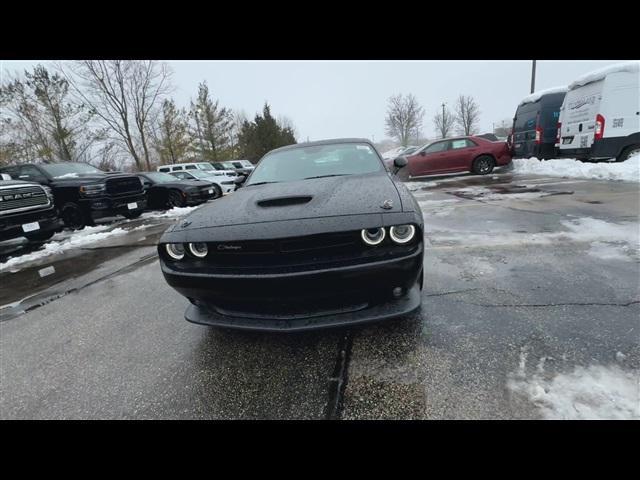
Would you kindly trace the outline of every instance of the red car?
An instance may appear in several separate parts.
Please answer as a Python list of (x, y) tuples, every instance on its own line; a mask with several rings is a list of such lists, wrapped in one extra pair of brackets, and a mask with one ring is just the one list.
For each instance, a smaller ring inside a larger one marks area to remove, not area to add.
[(412, 177), (468, 171), (482, 175), (491, 173), (495, 166), (503, 166), (511, 163), (512, 157), (507, 143), (502, 141), (497, 142), (474, 136), (464, 136), (434, 141), (422, 147), (408, 157), (408, 164), (405, 170)]

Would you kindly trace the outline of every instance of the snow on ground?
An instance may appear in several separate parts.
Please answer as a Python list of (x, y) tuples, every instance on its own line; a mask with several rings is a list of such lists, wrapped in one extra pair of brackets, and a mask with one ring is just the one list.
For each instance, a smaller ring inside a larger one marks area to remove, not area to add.
[(635, 155), (623, 162), (607, 162), (591, 163), (583, 162), (573, 159), (554, 159), (542, 161), (535, 158), (513, 160), (513, 173), (520, 174), (527, 174), (544, 175), (567, 178), (578, 178), (610, 180), (640, 182), (640, 155)]
[(431, 242), (436, 242), (440, 244), (448, 244), (479, 245), (490, 244), (495, 247), (513, 245), (542, 245), (565, 241), (584, 242), (591, 244), (588, 254), (605, 259), (617, 258), (623, 260), (635, 259), (640, 261), (640, 230), (637, 222), (628, 222), (614, 223), (590, 217), (585, 217), (561, 221), (562, 226), (567, 230), (563, 231), (532, 233), (528, 232), (516, 232), (500, 230), (492, 230), (489, 226), (486, 231), (471, 231), (467, 228), (461, 229), (453, 229), (426, 223), (426, 232)]
[(536, 406), (543, 418), (548, 419), (594, 420), (603, 419), (617, 420), (630, 419), (640, 419), (640, 389), (639, 384), (640, 372), (636, 371), (628, 372), (615, 365), (608, 366), (594, 365), (587, 367), (576, 367), (573, 372), (556, 375), (549, 379), (544, 374), (544, 365), (546, 360), (554, 360), (545, 356), (539, 361), (536, 372), (528, 378), (525, 372), (527, 352), (522, 352), (517, 372), (509, 378), (507, 385), (513, 391), (525, 397)]
[(174, 207), (173, 209), (161, 212), (152, 212), (144, 213), (140, 218), (171, 218), (182, 217), (187, 215), (199, 207), (198, 205), (193, 207)]
[(20, 264), (40, 259), (51, 255), (58, 254), (71, 249), (84, 247), (89, 244), (97, 242), (113, 236), (117, 236), (125, 234), (129, 231), (119, 227), (108, 231), (104, 231), (110, 226), (97, 226), (95, 227), (86, 227), (82, 230), (76, 231), (72, 236), (65, 240), (61, 241), (51, 241), (45, 244), (42, 249), (36, 251), (25, 255), (22, 255), (11, 258), (5, 262), (0, 264), (0, 272), (8, 270), (13, 268)]

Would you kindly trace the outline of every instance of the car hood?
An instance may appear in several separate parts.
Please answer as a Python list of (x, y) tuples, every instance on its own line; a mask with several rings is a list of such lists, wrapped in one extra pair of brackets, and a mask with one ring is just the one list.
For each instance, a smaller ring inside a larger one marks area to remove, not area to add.
[(177, 180), (174, 182), (167, 182), (156, 184), (156, 186), (168, 188), (174, 188), (183, 189), (189, 187), (208, 187), (213, 185), (213, 183), (208, 181), (198, 180)]
[(200, 228), (218, 226), (239, 225), (299, 219), (398, 212), (403, 211), (399, 194), (392, 180), (386, 172), (372, 174), (332, 177), (250, 186), (244, 187), (230, 195), (199, 209), (188, 216), (182, 224), (191, 228)]

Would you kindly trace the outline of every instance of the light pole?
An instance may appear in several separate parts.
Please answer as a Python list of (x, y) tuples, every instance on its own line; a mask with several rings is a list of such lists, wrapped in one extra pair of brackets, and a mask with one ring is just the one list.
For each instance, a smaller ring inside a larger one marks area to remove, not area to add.
[(446, 103), (444, 101), (442, 104), (442, 138), (445, 138), (445, 126), (446, 128), (445, 121), (445, 107)]
[[(195, 112), (195, 118), (197, 127), (198, 135), (201, 151), (201, 157), (205, 156), (204, 155), (204, 147), (201, 130), (200, 128), (199, 117), (200, 112), (201, 114), (201, 109), (197, 108)], [(202, 161), (202, 158), (198, 159)]]
[(534, 93), (535, 89), (535, 85), (536, 65), (536, 60), (533, 60), (532, 63), (531, 83), (531, 89), (530, 93)]

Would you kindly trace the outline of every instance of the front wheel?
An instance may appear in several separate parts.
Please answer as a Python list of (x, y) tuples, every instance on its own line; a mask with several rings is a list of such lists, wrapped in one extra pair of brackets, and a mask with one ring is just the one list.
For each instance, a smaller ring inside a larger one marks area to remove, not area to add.
[(477, 158), (473, 161), (472, 171), (476, 174), (481, 175), (485, 175), (490, 173), (494, 170), (495, 163), (494, 159), (488, 155), (482, 155)]
[(221, 187), (217, 185), (213, 185), (214, 194), (213, 199), (215, 199), (219, 198), (223, 195)]
[(65, 226), (73, 230), (80, 230), (84, 228), (91, 221), (88, 221), (87, 217), (78, 204), (72, 202), (68, 202), (62, 207), (61, 212), (61, 216), (63, 220)]
[(180, 192), (176, 190), (172, 190), (169, 194), (168, 196), (167, 203), (168, 208), (171, 209), (175, 207), (184, 207), (185, 205), (185, 201), (183, 200), (181, 192)]

